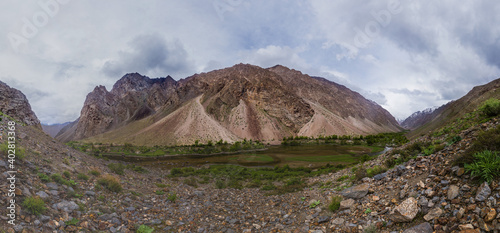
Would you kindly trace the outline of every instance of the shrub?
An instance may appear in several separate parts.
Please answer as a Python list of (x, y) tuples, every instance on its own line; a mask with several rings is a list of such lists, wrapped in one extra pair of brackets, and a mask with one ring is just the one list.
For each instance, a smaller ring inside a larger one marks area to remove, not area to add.
[(387, 171), (387, 168), (380, 166), (375, 166), (372, 168), (367, 169), (367, 175), (368, 177), (372, 177), (376, 175), (384, 172)]
[(480, 178), (482, 181), (486, 181), (489, 183), (496, 177), (500, 176), (500, 156), (498, 152), (494, 152), (486, 150), (487, 151), (480, 152), (473, 155), (474, 159), (474, 163), (469, 164), (465, 164), (465, 170), (471, 173), (471, 176)]
[(41, 173), (38, 173), (38, 176), (42, 182), (50, 182), (50, 177), (45, 174)]
[(120, 183), (118, 178), (111, 175), (104, 175), (102, 178), (98, 179), (97, 183), (105, 187), (109, 190), (114, 192), (118, 192), (122, 191), (122, 187)]
[(89, 174), (96, 176), (99, 176), (100, 174), (100, 172), (96, 169), (94, 169), (90, 171)]
[(322, 203), (321, 202), (321, 201), (318, 200), (313, 202), (309, 205), (309, 208), (315, 208)]
[(355, 176), (356, 180), (360, 180), (367, 176), (367, 170), (363, 167), (359, 167), (355, 172)]
[(333, 196), (331, 201), (328, 207), (329, 210), (333, 212), (339, 209), (340, 205), (340, 203), (342, 200), (343, 199), (342, 196)]
[(25, 209), (32, 214), (36, 215), (40, 215), (44, 213), (46, 210), (45, 204), (43, 200), (41, 198), (37, 196), (38, 197), (28, 197), (24, 200), (22, 204)]
[(495, 128), (479, 133), (475, 141), (473, 142), (471, 148), (467, 149), (463, 156), (457, 158), (454, 162), (454, 164), (459, 165), (468, 164), (466, 163), (471, 163), (476, 159), (472, 156), (475, 154), (486, 150), (495, 151), (500, 151), (500, 125)]
[(161, 195), (165, 194), (165, 192), (161, 190), (158, 190), (154, 192), (156, 193), (154, 194)]
[(137, 233), (151, 233), (155, 230), (154, 229), (148, 226), (144, 225), (139, 225), (141, 226), (137, 229)]
[(483, 104), (479, 109), (483, 114), (489, 117), (493, 117), (499, 115), (500, 113), (500, 100), (498, 99), (492, 98), (487, 100), (483, 103)]
[(77, 176), (78, 179), (84, 180), (88, 180), (90, 178), (88, 176), (82, 173), (79, 173)]
[(71, 175), (69, 171), (64, 171), (63, 174), (64, 177), (69, 178), (71, 177)]
[(120, 163), (110, 163), (109, 165), (108, 163), (108, 168), (113, 172), (119, 175), (124, 175), (124, 173), (125, 165), (124, 165)]
[(172, 193), (171, 192), (167, 198), (167, 200), (172, 201), (170, 202), (175, 202), (177, 198), (177, 196), (175, 192)]

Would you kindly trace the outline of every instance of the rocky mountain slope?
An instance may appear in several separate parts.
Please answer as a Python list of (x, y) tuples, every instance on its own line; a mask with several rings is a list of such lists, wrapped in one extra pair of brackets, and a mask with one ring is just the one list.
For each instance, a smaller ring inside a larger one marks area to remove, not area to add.
[[(339, 232), (424, 232), (494, 232), (500, 230), (500, 179), (493, 179), (490, 184), (480, 183), (464, 171), (463, 165), (453, 165), (456, 158), (463, 155), (474, 143), (483, 131), (500, 130), (500, 120), (497, 116), (484, 123), (474, 125), (459, 133), (460, 139), (454, 143), (442, 144), (446, 137), (423, 137), (410, 143), (357, 166), (357, 170), (349, 168), (322, 176), (306, 178), (307, 188), (301, 191), (279, 195), (267, 195), (269, 191), (248, 187), (240, 189), (227, 188), (217, 189), (214, 181), (202, 182), (202, 177), (168, 177), (170, 171), (147, 166), (143, 174), (131, 164), (124, 163), (125, 173), (115, 174), (108, 164), (121, 162), (104, 160), (84, 154), (56, 141), (41, 131), (39, 127), (22, 122), (16, 126), (17, 148), (24, 148), (24, 154), (17, 154), (14, 169), (10, 168), (4, 151), (0, 150), (0, 174), (5, 181), (10, 176), (7, 171), (16, 171), (15, 196), (15, 226), (8, 224), (7, 208), (0, 209), (0, 229), (9, 232), (136, 232), (142, 224), (162, 232), (180, 231), (189, 232)], [(372, 169), (382, 166), (405, 151), (413, 152), (414, 144), (441, 143), (444, 147), (427, 155), (422, 153), (412, 156), (409, 160), (370, 178), (357, 171), (368, 168)], [(0, 203), (7, 207), (11, 201), (9, 187), (5, 182), (0, 185)], [(27, 210), (39, 205), (24, 203), (31, 198), (44, 201), (39, 216)], [(338, 211), (330, 211), (328, 205), (334, 196), (342, 196)], [(16, 112), (22, 115), (1, 116), (0, 126), (6, 128), (10, 117), (22, 120), (24, 113)], [(109, 183), (114, 181), (119, 183), (121, 190)]]
[(0, 81), (0, 112), (7, 115), (12, 116), (17, 120), (23, 122), (28, 125), (32, 125), (36, 127), (41, 129), (40, 122), (35, 114), (32, 110), (30, 105), (24, 94), (18, 90), (10, 87), (6, 84)]
[(400, 123), (401, 126), (406, 129), (412, 130), (417, 128), (432, 120), (438, 113), (442, 111), (442, 109), (440, 108), (429, 108), (422, 111), (418, 111), (414, 113)]
[(471, 112), (476, 109), (486, 100), (492, 98), (500, 99), (500, 79), (497, 79), (487, 84), (474, 87), (469, 93), (457, 100), (448, 103), (440, 107), (431, 113), (422, 115), (423, 119), (415, 119), (412, 121), (418, 122), (419, 127), (414, 127), (414, 130), (408, 134), (409, 137), (414, 138), (418, 136), (423, 135), (435, 130), (448, 123), (463, 116), (465, 114)]
[(129, 143), (141, 145), (179, 144), (190, 144), (197, 140), (201, 142), (224, 140), (230, 142), (245, 139), (261, 140), (271, 142), (280, 140), (286, 136), (296, 135), (305, 136), (332, 135), (361, 135), (400, 131), (399, 125), (391, 115), (380, 106), (345, 87), (323, 79), (309, 76), (282, 66), (265, 69), (256, 66), (239, 64), (232, 67), (196, 75), (176, 81), (171, 78), (150, 79), (138, 74), (127, 74), (114, 85), (110, 92), (101, 86), (97, 87), (87, 97), (80, 117), (74, 125), (63, 130), (56, 138), (62, 141), (77, 140), (87, 138), (91, 141)]

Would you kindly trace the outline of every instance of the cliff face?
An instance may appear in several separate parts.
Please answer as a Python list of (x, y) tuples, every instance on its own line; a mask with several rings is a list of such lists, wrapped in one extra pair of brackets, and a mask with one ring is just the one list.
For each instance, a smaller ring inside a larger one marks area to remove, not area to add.
[(27, 99), (24, 94), (20, 91), (16, 89), (10, 87), (6, 84), (0, 81), (0, 112), (5, 114), (28, 125), (32, 125), (40, 129), (42, 128), (40, 122), (35, 114), (32, 110), (30, 105)]
[(383, 132), (399, 131), (398, 123), (389, 113), (378, 105), (345, 87), (321, 78), (315, 78), (281, 66), (264, 69), (256, 66), (239, 64), (229, 68), (199, 74), (177, 81), (170, 78), (152, 79), (136, 74), (128, 74), (118, 81), (109, 92), (103, 87), (97, 87), (87, 97), (79, 119), (73, 126), (62, 131), (58, 138), (63, 141), (75, 140), (92, 137), (99, 141), (120, 142), (130, 142), (138, 144), (179, 144), (192, 143), (196, 140), (205, 141), (222, 139), (228, 141), (247, 139), (272, 141), (293, 135), (315, 136), (336, 134), (341, 135), (347, 134), (362, 135)]

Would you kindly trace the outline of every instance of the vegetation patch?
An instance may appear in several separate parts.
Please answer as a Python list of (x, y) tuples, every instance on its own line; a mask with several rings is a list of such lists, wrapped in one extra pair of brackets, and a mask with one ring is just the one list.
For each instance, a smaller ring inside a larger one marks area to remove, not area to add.
[(478, 177), (481, 181), (485, 181), (489, 183), (495, 178), (500, 177), (500, 153), (487, 150), (480, 152), (473, 155), (474, 159), (473, 163), (469, 164), (465, 164), (465, 170), (471, 173), (471, 176)]
[(122, 187), (120, 183), (118, 178), (114, 176), (107, 174), (102, 177), (98, 179), (97, 183), (105, 187), (109, 190), (117, 193), (121, 191), (122, 191)]
[(38, 197), (28, 197), (23, 201), (22, 206), (30, 213), (35, 215), (39, 215), (43, 214), (46, 210), (45, 203), (41, 198), (37, 196)]
[(136, 232), (139, 233), (151, 233), (155, 230), (154, 229), (148, 226), (144, 225), (140, 225)]
[(331, 201), (328, 207), (329, 210), (333, 212), (339, 209), (340, 207), (340, 203), (343, 199), (342, 196), (333, 196)]

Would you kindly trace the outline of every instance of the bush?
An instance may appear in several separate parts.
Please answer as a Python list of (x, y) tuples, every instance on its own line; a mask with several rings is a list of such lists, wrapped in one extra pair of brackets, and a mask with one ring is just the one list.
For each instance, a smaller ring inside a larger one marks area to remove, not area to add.
[(174, 193), (170, 193), (168, 197), (167, 196), (167, 200), (172, 201), (170, 202), (175, 202), (177, 198), (177, 196), (175, 192)]
[(46, 210), (45, 204), (43, 200), (39, 197), (38, 196), (36, 197), (28, 197), (23, 201), (22, 206), (27, 209), (26, 210), (32, 214), (36, 215), (40, 215), (44, 213)]
[(144, 225), (139, 225), (141, 226), (137, 229), (137, 233), (151, 233), (155, 230), (154, 229), (148, 226)]
[(78, 179), (85, 180), (85, 181), (89, 179), (90, 178), (86, 175), (82, 173), (79, 173), (77, 176)]
[(483, 103), (483, 104), (479, 109), (483, 114), (489, 117), (493, 117), (499, 115), (500, 113), (500, 100), (498, 99), (492, 98), (487, 100)]
[(120, 183), (118, 178), (111, 175), (104, 175), (102, 178), (98, 179), (97, 183), (105, 187), (109, 190), (115, 192), (119, 193), (118, 192), (122, 191), (122, 187)]
[(487, 150), (492, 151), (500, 151), (500, 125), (495, 128), (479, 133), (475, 141), (473, 142), (471, 148), (467, 149), (463, 156), (457, 158), (454, 162), (454, 164), (459, 165), (474, 163), (473, 162), (475, 159), (474, 154)]
[(38, 176), (42, 182), (50, 182), (50, 177), (45, 174), (41, 173), (38, 173)]
[(71, 177), (71, 175), (69, 171), (64, 171), (63, 174), (64, 177), (69, 178)]
[(474, 159), (474, 163), (469, 164), (465, 164), (465, 170), (471, 173), (471, 176), (477, 177), (483, 181), (487, 181), (489, 183), (495, 178), (500, 176), (500, 156), (498, 152), (494, 152), (486, 150), (487, 151), (480, 152), (473, 155)]
[(119, 175), (124, 175), (124, 170), (126, 166), (120, 163), (110, 163), (109, 165), (108, 163), (108, 168), (115, 173)]
[(340, 203), (342, 200), (343, 199), (342, 196), (333, 196), (331, 201), (328, 207), (329, 210), (333, 212), (339, 209), (340, 205)]
[(360, 180), (364, 178), (365, 177), (367, 177), (367, 170), (363, 167), (359, 167), (355, 172), (355, 176), (356, 180)]
[(387, 171), (387, 168), (380, 166), (375, 166), (372, 168), (368, 168), (366, 172), (368, 177), (372, 177), (376, 175), (384, 172)]

